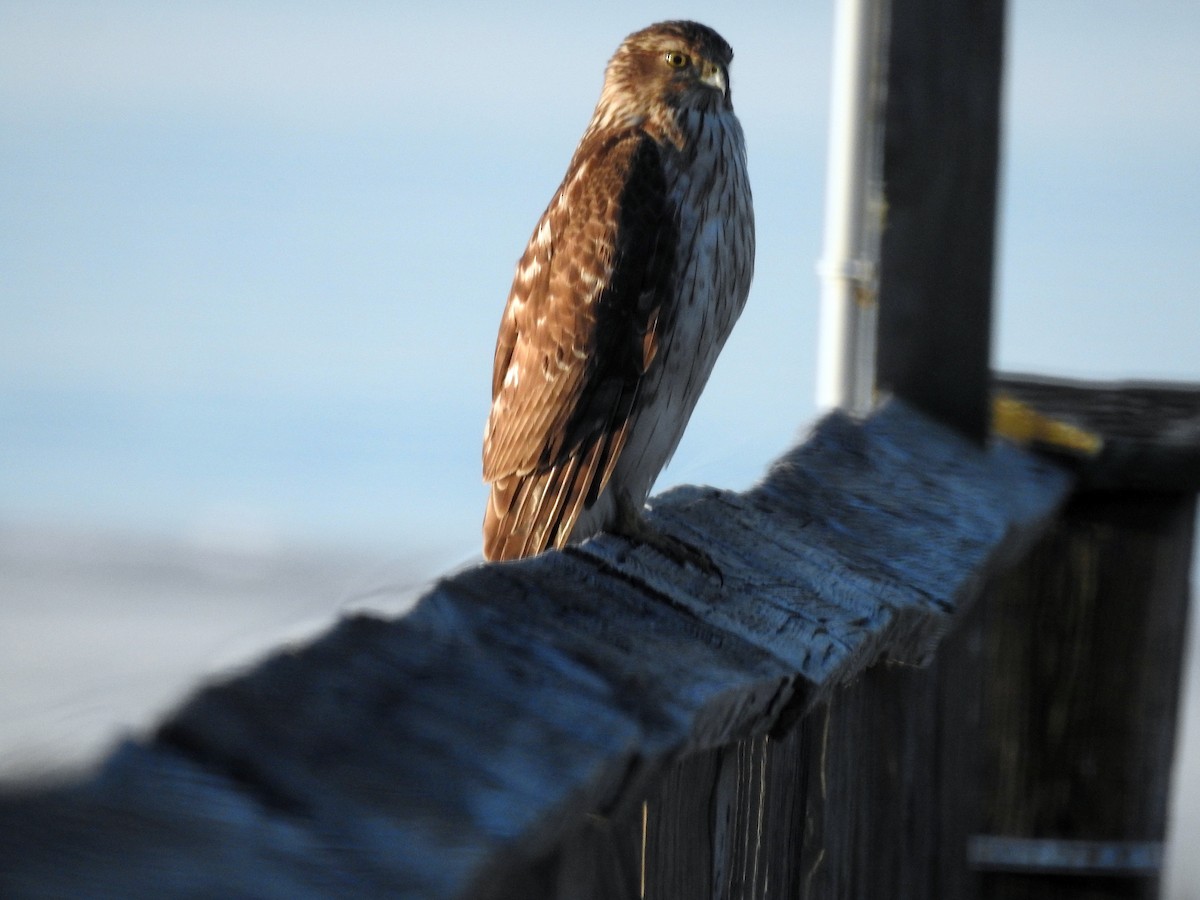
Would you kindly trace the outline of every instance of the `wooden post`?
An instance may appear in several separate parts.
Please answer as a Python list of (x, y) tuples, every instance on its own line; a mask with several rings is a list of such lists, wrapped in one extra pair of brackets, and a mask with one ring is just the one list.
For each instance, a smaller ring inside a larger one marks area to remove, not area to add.
[(1188, 606), (1188, 589), (1196, 507), (1194, 494), (1125, 491), (1080, 494), (1026, 562), (999, 583), (963, 639), (981, 646), (984, 678), (980, 684), (984, 714), (974, 746), (985, 748), (978, 774), (982, 776), (976, 834), (968, 845), (968, 860), (979, 879), (978, 897), (991, 899), (1158, 898)]
[(1004, 18), (1004, 0), (892, 0), (884, 147), (884, 180), (887, 214), (881, 249), (876, 372), (877, 385), (982, 442), (990, 422), (990, 336)]

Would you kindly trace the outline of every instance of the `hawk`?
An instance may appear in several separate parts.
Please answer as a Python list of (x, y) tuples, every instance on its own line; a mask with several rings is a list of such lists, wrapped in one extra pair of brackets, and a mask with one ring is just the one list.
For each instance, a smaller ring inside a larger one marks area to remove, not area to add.
[(627, 36), (609, 62), (600, 98), (559, 188), (540, 219), (519, 262), (501, 322), (494, 359), (491, 409), (483, 437), (483, 474), (491, 489), (483, 524), (485, 559), (520, 558), (578, 542), (604, 529), (668, 550), (676, 542), (648, 526), (641, 514), (654, 479), (672, 456), (720, 351), (744, 305), (751, 282), (755, 248), (753, 213), (742, 128), (732, 108), (728, 69), (733, 50), (715, 31), (699, 23), (671, 20)]

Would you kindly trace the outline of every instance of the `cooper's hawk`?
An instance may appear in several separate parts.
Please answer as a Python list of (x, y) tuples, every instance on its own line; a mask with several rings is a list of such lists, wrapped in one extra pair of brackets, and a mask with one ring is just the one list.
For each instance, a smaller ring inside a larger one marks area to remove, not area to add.
[(599, 102), (558, 190), (540, 220), (519, 263), (501, 323), (495, 355), (491, 411), (484, 433), (483, 472), (492, 489), (483, 524), (485, 558), (506, 559), (532, 555), (610, 529), (642, 540), (655, 535), (640, 517), (649, 489), (675, 449), (717, 357), (745, 303), (752, 276), (755, 242), (743, 133), (732, 107), (728, 72), (733, 50), (714, 30), (694, 22), (676, 21), (656, 24), (627, 37), (608, 64)]

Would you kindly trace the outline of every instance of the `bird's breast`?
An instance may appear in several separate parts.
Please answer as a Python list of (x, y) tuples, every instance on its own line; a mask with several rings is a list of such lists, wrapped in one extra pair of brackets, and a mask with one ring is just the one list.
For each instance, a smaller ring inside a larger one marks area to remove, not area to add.
[(669, 199), (674, 211), (677, 233), (677, 248), (672, 276), (668, 333), (664, 337), (670, 346), (663, 375), (669, 382), (676, 371), (688, 372), (687, 389), (698, 394), (745, 304), (753, 272), (754, 252), (754, 220), (742, 130), (730, 112), (696, 117), (687, 153), (669, 154), (664, 161)]
[(683, 124), (691, 126), (689, 142), (683, 151), (664, 153), (664, 173), (677, 236), (672, 273), (662, 305), (663, 326), (658, 353), (639, 388), (637, 418), (613, 480), (624, 482), (632, 495), (647, 491), (674, 451), (716, 361), (747, 299), (754, 264), (754, 220), (741, 127), (731, 113), (703, 115)]

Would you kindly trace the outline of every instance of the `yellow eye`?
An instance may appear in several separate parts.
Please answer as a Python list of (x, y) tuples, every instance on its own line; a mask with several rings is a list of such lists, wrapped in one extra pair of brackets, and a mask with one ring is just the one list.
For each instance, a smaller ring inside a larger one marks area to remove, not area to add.
[(690, 58), (685, 54), (678, 51), (667, 51), (664, 57), (668, 65), (677, 69), (684, 68), (690, 64)]

